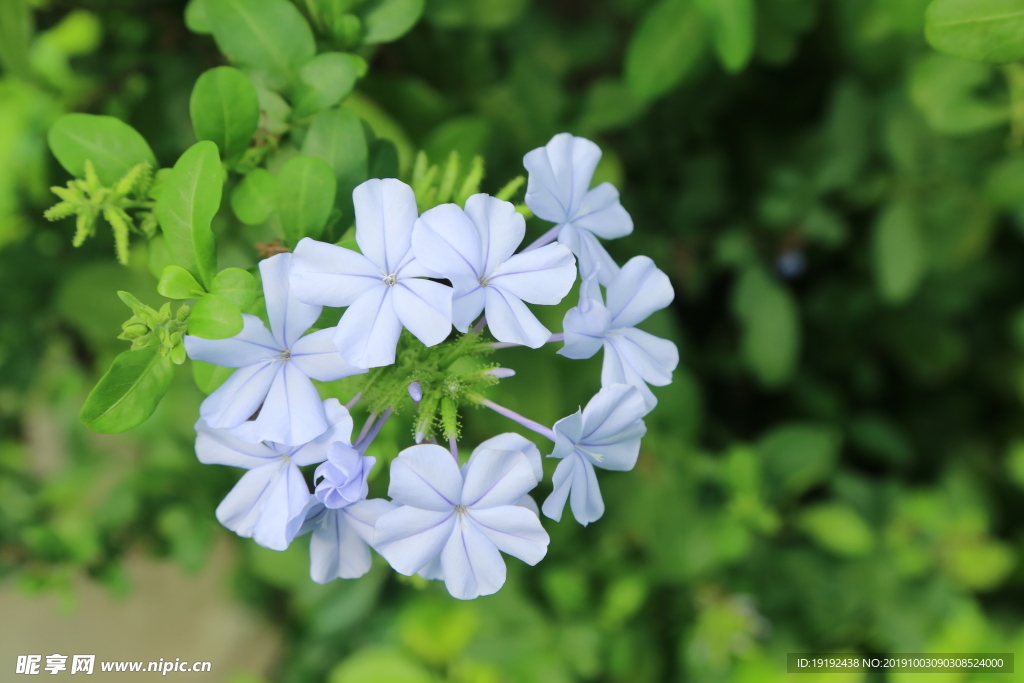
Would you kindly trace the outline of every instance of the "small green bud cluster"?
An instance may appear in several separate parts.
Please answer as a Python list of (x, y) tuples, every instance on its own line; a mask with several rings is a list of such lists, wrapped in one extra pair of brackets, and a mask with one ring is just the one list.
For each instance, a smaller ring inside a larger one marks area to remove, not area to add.
[(182, 304), (172, 316), (171, 303), (165, 303), (158, 311), (144, 304), (129, 292), (119, 291), (118, 296), (133, 312), (133, 316), (122, 324), (122, 332), (117, 338), (132, 342), (132, 351), (158, 345), (160, 354), (169, 357), (175, 364), (180, 365), (186, 360), (186, 355), (183, 340), (191, 307)]

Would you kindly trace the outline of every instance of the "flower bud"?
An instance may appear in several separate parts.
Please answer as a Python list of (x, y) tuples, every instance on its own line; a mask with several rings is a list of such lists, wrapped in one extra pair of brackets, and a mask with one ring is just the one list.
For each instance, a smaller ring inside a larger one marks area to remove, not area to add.
[(412, 382), (408, 387), (408, 392), (413, 401), (418, 402), (422, 400), (423, 396), (422, 388), (419, 382)]
[(375, 461), (373, 457), (361, 456), (357, 451), (347, 444), (336, 442), (329, 449), (328, 460), (319, 466), (314, 473), (315, 493), (317, 499), (327, 507), (333, 509), (342, 508), (365, 498), (368, 492), (367, 476)]

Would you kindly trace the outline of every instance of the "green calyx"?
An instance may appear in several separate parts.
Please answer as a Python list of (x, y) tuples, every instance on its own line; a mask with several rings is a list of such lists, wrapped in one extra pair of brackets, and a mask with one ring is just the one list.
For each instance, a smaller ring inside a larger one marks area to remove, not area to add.
[[(150, 237), (155, 236), (157, 225), (156, 219), (152, 209), (156, 205), (149, 195), (153, 185), (152, 168), (149, 163), (140, 163), (128, 170), (125, 175), (110, 187), (102, 185), (93, 165), (88, 159), (85, 163), (85, 178), (70, 180), (66, 187), (50, 188), (61, 200), (43, 214), (47, 219), (53, 221), (76, 215), (76, 231), (72, 242), (75, 247), (81, 246), (87, 238), (95, 234), (97, 220), (101, 215), (112, 228), (118, 261), (127, 265), (129, 249), (129, 232), (135, 232)], [(133, 216), (128, 210), (140, 210)]]
[(182, 304), (172, 315), (170, 303), (165, 303), (158, 311), (144, 304), (129, 292), (119, 291), (118, 296), (133, 312), (133, 316), (122, 324), (122, 332), (117, 338), (132, 342), (131, 350), (134, 351), (153, 346), (159, 346), (159, 354), (169, 357), (175, 364), (180, 365), (185, 361), (186, 357), (183, 340), (191, 307)]

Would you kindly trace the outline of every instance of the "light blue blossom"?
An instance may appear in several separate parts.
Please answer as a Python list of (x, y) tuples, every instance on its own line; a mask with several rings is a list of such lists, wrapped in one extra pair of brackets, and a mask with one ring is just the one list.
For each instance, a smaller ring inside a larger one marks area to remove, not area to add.
[(454, 289), (452, 307), (454, 327), (464, 333), (484, 310), (488, 327), (497, 340), (537, 348), (547, 342), (551, 335), (524, 303), (551, 305), (558, 304), (571, 288), (576, 276), (575, 261), (570, 250), (561, 245), (548, 245), (535, 250), (514, 254), (525, 234), (525, 221), (511, 203), (483, 194), (476, 194), (467, 199), (464, 210), (455, 204), (443, 204), (427, 211), (417, 220), (413, 232), (412, 243), (417, 262), (452, 282)]
[(315, 582), (323, 584), (338, 578), (357, 578), (365, 574), (371, 567), (370, 543), (372, 543), (375, 523), (381, 515), (395, 508), (391, 502), (381, 499), (366, 500), (368, 489), (367, 479), (376, 459), (369, 456), (364, 456), (346, 443), (336, 442), (329, 448), (327, 461), (320, 465), (314, 473), (315, 496), (310, 498), (302, 512), (293, 518), (290, 527), (296, 536), (312, 532), (310, 544), (310, 575)]
[(525, 203), (538, 217), (558, 224), (558, 241), (572, 250), (579, 259), (581, 273), (585, 275), (596, 270), (599, 283), (606, 284), (617, 273), (618, 267), (597, 238), (612, 239), (630, 234), (633, 229), (632, 219), (620, 203), (618, 192), (608, 181), (588, 190), (601, 154), (600, 148), (589, 140), (564, 132), (553, 137), (546, 146), (533, 150), (524, 156), (524, 165), (529, 173)]
[(451, 331), (452, 311), (452, 288), (423, 278), (433, 275), (415, 259), (411, 247), (411, 236), (417, 216), (416, 197), (409, 186), (396, 179), (370, 179), (353, 190), (356, 224), (356, 241), (362, 253), (306, 238), (296, 246), (292, 272), (292, 285), (299, 299), (310, 304), (347, 307), (334, 333), (334, 344), (349, 363), (362, 368), (385, 366), (394, 363), (397, 343), (403, 326), (427, 346), (433, 346), (444, 340)]
[(615, 384), (604, 388), (594, 396), (583, 410), (560, 420), (554, 425), (555, 447), (550, 457), (562, 459), (553, 475), (553, 491), (542, 506), (543, 514), (559, 522), (567, 499), (577, 521), (586, 525), (600, 518), (605, 510), (594, 467), (618, 471), (627, 471), (633, 469), (638, 456), (641, 439), (647, 430), (642, 418), (648, 412), (638, 388), (622, 384)]
[[(293, 255), (285, 253), (263, 260), (260, 265), (270, 332), (257, 316), (243, 314), (244, 330), (234, 337), (222, 340), (209, 340), (193, 336), (184, 337), (185, 350), (191, 359), (238, 369), (201, 404), (200, 415), (211, 428), (232, 428), (236, 437), (255, 444), (262, 441), (293, 445), (305, 444), (329, 428), (319, 395), (310, 378), (327, 382), (366, 371), (347, 364), (331, 343), (331, 330), (325, 330), (301, 336), (319, 317), (321, 307), (301, 303), (289, 291), (288, 269)], [(259, 415), (253, 420), (248, 419), (258, 411)]]
[(252, 537), (259, 545), (276, 550), (285, 550), (295, 535), (295, 529), (290, 528), (289, 522), (303, 511), (312, 497), (299, 467), (320, 463), (327, 459), (330, 446), (336, 443), (347, 444), (352, 430), (352, 418), (336, 398), (323, 401), (321, 411), (327, 418), (328, 428), (315, 439), (298, 447), (277, 443), (250, 443), (240, 440), (228, 430), (211, 428), (202, 417), (195, 425), (197, 434), (195, 446), (198, 459), (205, 464), (218, 464), (244, 468), (248, 470), (216, 509), (217, 519), (227, 528), (244, 537)]
[[(533, 565), (546, 555), (549, 538), (535, 513), (515, 504), (537, 484), (535, 469), (523, 451), (480, 449), (462, 473), (447, 449), (434, 445), (417, 445), (402, 451), (392, 464), (389, 494), (400, 507), (383, 515), (377, 520), (373, 545), (398, 573), (410, 575), (423, 571), (431, 576), (442, 575), (449, 592), (456, 598), (469, 599), (494, 593), (505, 583), (506, 568), (500, 553), (505, 552)], [(440, 572), (433, 571), (432, 563), (439, 558)]]
[(652, 313), (669, 305), (675, 296), (669, 278), (647, 257), (638, 255), (625, 264), (607, 286), (607, 307), (599, 300), (593, 298), (587, 287), (581, 288), (580, 305), (568, 311), (563, 321), (564, 345), (558, 354), (575, 359), (590, 358), (603, 346), (602, 386), (625, 384), (635, 386), (640, 391), (649, 410), (658, 402), (647, 385), (663, 386), (671, 383), (673, 372), (678, 364), (678, 348), (670, 341), (654, 336), (635, 327)]

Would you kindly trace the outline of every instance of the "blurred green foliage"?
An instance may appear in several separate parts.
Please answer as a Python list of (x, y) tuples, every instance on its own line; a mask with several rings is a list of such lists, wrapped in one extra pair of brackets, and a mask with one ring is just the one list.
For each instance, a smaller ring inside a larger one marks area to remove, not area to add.
[[(40, 218), (68, 177), (47, 151), (46, 132), (61, 113), (75, 111), (121, 118), (141, 132), (164, 169), (198, 139), (217, 142), (235, 169), (213, 224), (220, 268), (253, 268), (257, 244), (281, 237), (278, 211), (341, 239), (349, 182), (338, 182), (339, 207), (288, 207), (289, 186), (323, 182), (325, 165), (292, 166), (286, 154), (264, 170), (239, 141), (252, 136), (252, 94), (233, 68), (210, 68), (272, 63), (257, 90), (260, 134), (278, 139), (290, 129), (288, 104), (272, 90), (302, 61), (291, 117), (309, 129), (292, 147), (318, 158), (340, 178), (396, 170), (421, 182), (437, 183), (450, 156), (486, 159), (482, 189), (494, 193), (522, 171), (521, 156), (563, 130), (593, 137), (605, 152), (594, 182), (615, 181), (637, 226), (633, 236), (608, 245), (618, 260), (647, 253), (673, 278), (677, 301), (647, 328), (680, 344), (683, 361), (673, 384), (660, 390), (636, 471), (603, 475), (607, 514), (595, 525), (549, 524), (551, 554), (535, 569), (511, 561), (507, 586), (497, 595), (459, 604), (439, 586), (399, 578), (380, 563), (362, 580), (312, 584), (303, 542), (280, 554), (240, 541), (234, 592), (286, 628), (287, 654), (274, 680), (285, 682), (721, 681), (758, 683), (784, 680), (785, 652), (1024, 652), (1024, 512), (1024, 83), (1018, 25), (994, 21), (988, 0), (748, 0), (299, 0), (273, 27), (292, 36), (287, 46), (217, 29), (219, 13), (245, 12), (245, 3), (161, 0), (0, 2), (0, 502), (0, 577), (72, 600), (69, 577), (83, 571), (121, 595), (132, 588), (119, 562), (139, 547), (195, 572), (222, 535), (212, 512), (238, 474), (195, 461), (192, 426), (202, 394), (178, 371), (153, 417), (128, 435), (92, 435), (76, 419), (87, 392), (126, 344), (114, 337), (128, 313), (114, 292), (128, 290), (157, 310), (168, 296), (193, 292), (187, 272), (166, 274), (167, 244), (133, 239), (125, 268), (116, 264), (109, 230), (72, 249), (73, 224)], [(548, 424), (570, 412), (599, 388), (599, 364), (510, 349), (493, 359), (524, 372), (493, 389), (499, 402)], [(479, 411), (463, 426), (470, 445), (507, 428), (500, 417)], [(389, 459), (410, 437), (393, 420), (369, 453)], [(205, 100), (238, 105), (240, 114), (191, 127)], [(195, 379), (206, 391), (224, 379), (219, 370), (194, 364)], [(556, 331), (575, 294), (539, 315)], [(360, 154), (338, 157), (325, 142), (339, 135)], [(828, 681), (909, 680), (849, 674)], [(989, 33), (961, 35), (963, 16)], [(322, 389), (348, 399), (344, 380)], [(336, 49), (351, 57), (309, 59)], [(997, 680), (957, 674), (945, 681)], [(109, 171), (114, 183), (133, 163)]]

